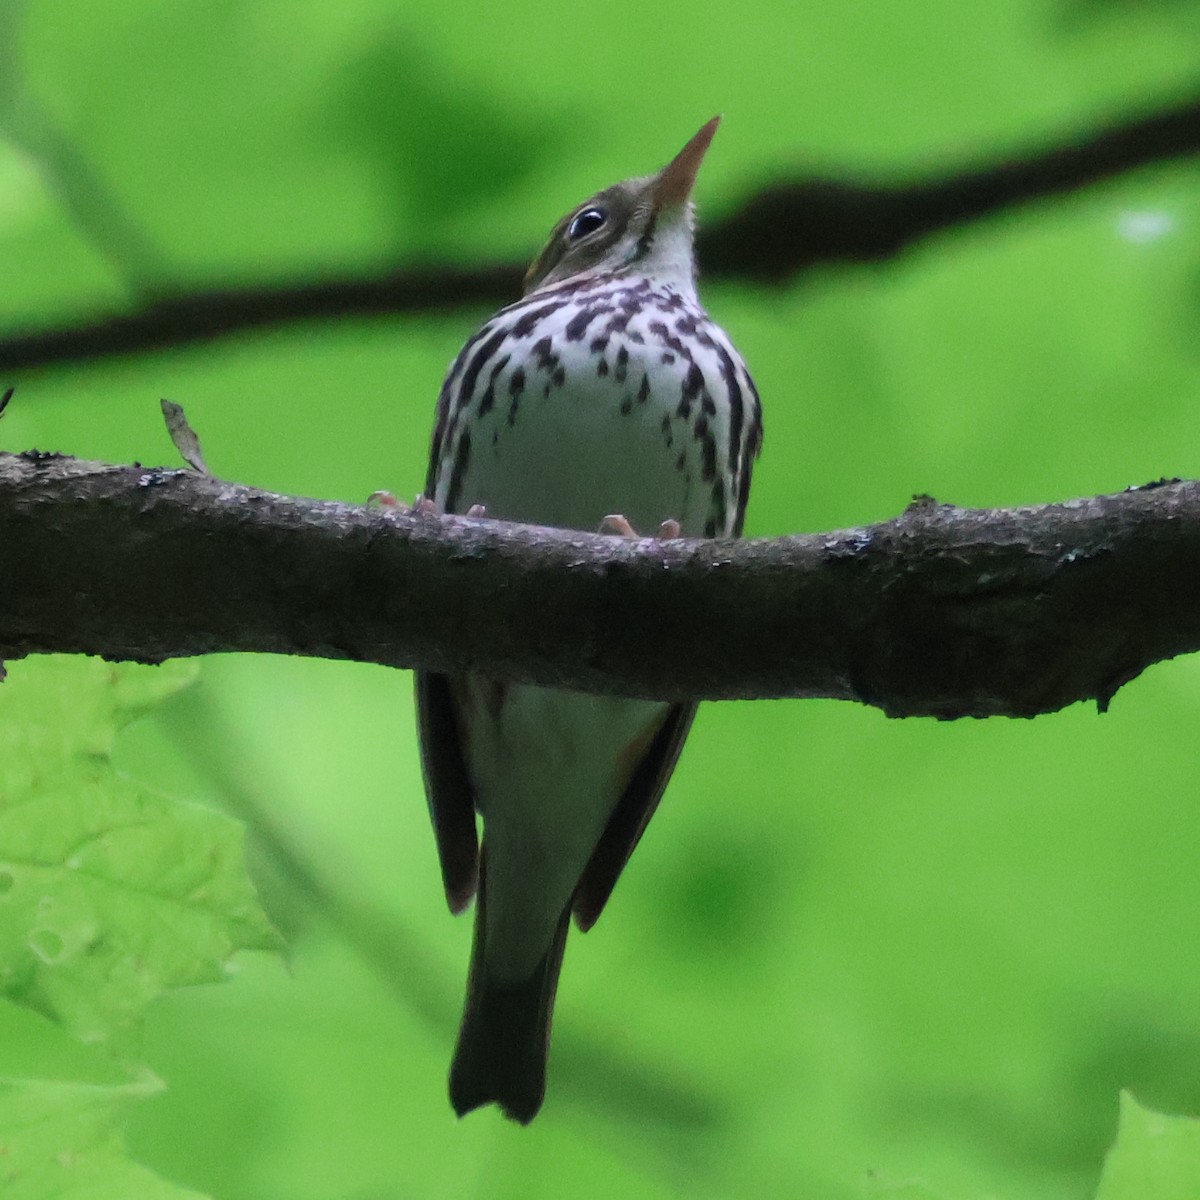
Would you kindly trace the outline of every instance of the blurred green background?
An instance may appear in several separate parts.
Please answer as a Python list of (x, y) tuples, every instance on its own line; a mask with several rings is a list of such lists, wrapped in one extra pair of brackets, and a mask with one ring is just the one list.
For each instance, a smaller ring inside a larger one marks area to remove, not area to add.
[[(176, 991), (154, 1006), (139, 1054), (168, 1086), (133, 1112), (130, 1152), (167, 1178), (222, 1200), (390, 1200), (401, 1197), (1084, 1197), (1093, 1194), (1123, 1088), (1162, 1111), (1200, 1114), (1199, 662), (1163, 664), (1122, 691), (1106, 717), (1085, 706), (1031, 722), (888, 722), (877, 712), (833, 702), (720, 704), (704, 707), (668, 796), (596, 931), (572, 938), (559, 997), (548, 1103), (529, 1130), (487, 1112), (456, 1122), (444, 1090), (469, 950), (469, 922), (446, 913), (421, 788), (407, 677), (351, 663), (225, 657), (204, 661), (198, 684), (123, 735), (120, 769), (170, 795), (223, 807), (251, 823), (251, 865), (289, 954), (242, 953), (226, 983)], [(406, 262), (481, 262), (531, 255), (561, 211), (599, 186), (659, 167), (715, 111), (726, 116), (697, 188), (702, 220), (725, 211), (769, 179), (810, 169), (900, 177), (1039, 143), (1175, 96), (1197, 80), (1200, 20), (1191, 4), (1126, 0), (888, 0), (578, 5), (430, 0), (5, 0), (0, 18), (0, 332), (127, 305), (153, 286), (278, 280)], [(782, 290), (708, 285), (705, 300), (749, 360), (765, 404), (766, 437), (747, 524), (750, 536), (833, 528), (895, 516), (916, 491), (974, 507), (1052, 501), (1200, 471), (1200, 167), (1180, 162), (934, 239), (885, 267), (823, 269)], [(380, 487), (411, 495), (421, 486), (434, 400), (446, 365), (486, 311), (306, 324), (173, 352), (23, 373), (0, 431), (0, 449), (44, 448), (96, 459), (173, 463), (158, 397), (183, 403), (216, 475), (280, 491), (358, 501)]]

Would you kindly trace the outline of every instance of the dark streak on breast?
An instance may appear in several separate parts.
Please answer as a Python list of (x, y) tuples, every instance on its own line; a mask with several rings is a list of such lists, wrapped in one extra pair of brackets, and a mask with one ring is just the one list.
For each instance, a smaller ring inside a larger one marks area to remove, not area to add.
[(460, 433), (455, 451), (454, 461), (445, 502), (445, 512), (450, 513), (455, 512), (459, 500), (467, 466), (469, 462), (471, 442), (470, 428), (464, 425)]
[(505, 353), (494, 365), (489, 375), (488, 383), (480, 402), (478, 412), (479, 416), (486, 416), (494, 406), (496, 380), (499, 374), (510, 361), (510, 355)]
[(519, 366), (513, 372), (509, 382), (510, 405), (507, 415), (507, 423), (510, 427), (514, 425), (519, 407), (520, 398), (525, 386), (525, 370)]
[(536, 327), (541, 320), (559, 310), (569, 302), (567, 299), (559, 299), (550, 303), (531, 308), (522, 315), (512, 326), (511, 333), (514, 338), (522, 338), (528, 336)]
[(458, 390), (459, 404), (464, 407), (470, 404), (480, 372), (506, 339), (508, 331), (501, 329), (495, 333), (480, 346), (465, 369)]
[(580, 341), (585, 336), (588, 326), (599, 317), (611, 312), (611, 308), (603, 304), (597, 303), (585, 307), (582, 311), (570, 320), (565, 327), (565, 335), (568, 341)]

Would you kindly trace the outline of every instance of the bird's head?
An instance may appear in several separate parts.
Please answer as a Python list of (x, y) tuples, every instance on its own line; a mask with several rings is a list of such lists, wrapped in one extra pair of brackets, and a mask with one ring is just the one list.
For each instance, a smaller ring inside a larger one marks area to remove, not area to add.
[(701, 164), (721, 119), (718, 115), (703, 126), (670, 163), (655, 175), (627, 180), (605, 189), (577, 206), (557, 223), (545, 247), (525, 276), (525, 295), (575, 277), (591, 276), (631, 267), (649, 276), (689, 289), (694, 288), (695, 266), (693, 247), (694, 213), (690, 196)]

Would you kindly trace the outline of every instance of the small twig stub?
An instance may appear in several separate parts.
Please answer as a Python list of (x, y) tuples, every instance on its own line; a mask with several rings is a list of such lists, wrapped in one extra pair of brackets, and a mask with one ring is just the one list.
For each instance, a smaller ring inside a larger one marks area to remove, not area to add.
[(168, 432), (175, 447), (185, 461), (195, 470), (205, 475), (212, 475), (204, 459), (199, 440), (187, 420), (183, 407), (163, 397), (160, 403)]

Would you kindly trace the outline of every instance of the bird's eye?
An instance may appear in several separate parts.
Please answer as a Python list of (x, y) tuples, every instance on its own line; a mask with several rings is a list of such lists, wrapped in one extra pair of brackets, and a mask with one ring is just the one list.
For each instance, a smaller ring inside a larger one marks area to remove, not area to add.
[(601, 208), (593, 206), (583, 209), (572, 218), (567, 231), (568, 238), (575, 242), (603, 227), (607, 220), (607, 213)]

